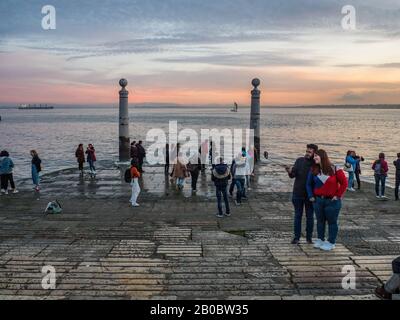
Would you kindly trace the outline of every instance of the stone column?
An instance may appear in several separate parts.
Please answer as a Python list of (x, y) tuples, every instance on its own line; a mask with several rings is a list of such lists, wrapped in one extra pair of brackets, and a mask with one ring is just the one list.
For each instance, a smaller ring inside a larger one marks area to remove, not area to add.
[(260, 146), (260, 99), (261, 91), (257, 88), (260, 84), (260, 80), (256, 78), (252, 80), (252, 84), (254, 88), (251, 92), (251, 110), (250, 125), (250, 129), (254, 130), (254, 146), (257, 151), (257, 155), (256, 162), (258, 162), (260, 158), (261, 147)]
[(129, 125), (129, 119), (128, 98), (129, 92), (124, 88), (128, 85), (128, 81), (125, 79), (120, 79), (119, 84), (122, 88), (119, 93), (120, 100), (119, 103), (119, 161), (121, 162), (130, 161), (130, 148)]

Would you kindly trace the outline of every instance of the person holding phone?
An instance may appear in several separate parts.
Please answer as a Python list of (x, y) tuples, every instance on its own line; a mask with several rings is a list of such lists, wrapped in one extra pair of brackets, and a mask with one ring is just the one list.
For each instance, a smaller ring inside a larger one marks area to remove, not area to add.
[(295, 179), (294, 184), (292, 198), (292, 202), (295, 210), (294, 219), (294, 238), (291, 244), (299, 244), (302, 230), (302, 219), (304, 211), (306, 212), (306, 236), (308, 244), (312, 244), (312, 238), (314, 226), (314, 210), (313, 205), (309, 200), (307, 196), (306, 184), (308, 175), (309, 172), (314, 163), (314, 153), (318, 150), (318, 146), (314, 144), (309, 144), (307, 147), (305, 156), (298, 158), (293, 166), (286, 166), (285, 168), (290, 178)]

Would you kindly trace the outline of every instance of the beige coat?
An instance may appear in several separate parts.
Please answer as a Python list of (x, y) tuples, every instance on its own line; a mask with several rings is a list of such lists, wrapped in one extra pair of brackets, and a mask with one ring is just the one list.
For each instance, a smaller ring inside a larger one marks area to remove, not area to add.
[(185, 178), (189, 176), (188, 173), (187, 166), (178, 160), (176, 164), (173, 167), (173, 177), (176, 178)]

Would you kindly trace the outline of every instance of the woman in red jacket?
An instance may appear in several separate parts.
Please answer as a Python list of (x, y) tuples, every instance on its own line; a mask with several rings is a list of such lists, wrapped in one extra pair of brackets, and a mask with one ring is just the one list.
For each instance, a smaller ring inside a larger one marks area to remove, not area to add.
[[(314, 247), (326, 251), (330, 251), (334, 249), (336, 245), (336, 241), (338, 233), (338, 219), (342, 204), (341, 200), (348, 186), (348, 182), (343, 170), (335, 168), (330, 161), (328, 155), (324, 150), (320, 149), (315, 154), (314, 159), (315, 163), (312, 167), (307, 180), (307, 191), (310, 201), (314, 203), (314, 208), (317, 219), (317, 226), (318, 240), (314, 243)], [(326, 223), (328, 223), (329, 236), (327, 241), (325, 241), (325, 235)]]
[[(375, 161), (372, 167), (375, 173), (374, 175), (376, 184), (375, 182), (376, 197), (379, 199), (388, 199), (385, 195), (385, 187), (387, 175), (388, 171), (389, 171), (388, 164), (385, 160), (385, 156), (384, 152), (379, 154), (379, 159)], [(381, 184), (381, 189), (380, 187)]]

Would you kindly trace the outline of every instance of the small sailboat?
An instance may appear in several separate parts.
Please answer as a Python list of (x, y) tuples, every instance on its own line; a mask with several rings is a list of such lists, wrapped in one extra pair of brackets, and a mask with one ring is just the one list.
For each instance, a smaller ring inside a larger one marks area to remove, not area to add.
[(232, 111), (231, 109), (231, 112), (238, 112), (238, 105), (235, 101), (234, 104)]

